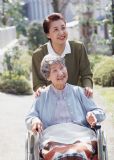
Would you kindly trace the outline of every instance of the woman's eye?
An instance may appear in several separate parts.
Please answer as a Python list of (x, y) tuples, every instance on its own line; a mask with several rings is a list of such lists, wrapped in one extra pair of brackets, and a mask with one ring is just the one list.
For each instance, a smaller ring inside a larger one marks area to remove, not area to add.
[(63, 70), (64, 68), (64, 66), (62, 64), (60, 67), (60, 70)]
[(58, 29), (54, 29), (54, 32), (58, 31)]
[(67, 27), (62, 27), (62, 30), (65, 30), (66, 28)]
[(61, 66), (60, 69), (61, 71), (63, 68), (63, 66)]
[(51, 72), (55, 73), (57, 70), (56, 69)]

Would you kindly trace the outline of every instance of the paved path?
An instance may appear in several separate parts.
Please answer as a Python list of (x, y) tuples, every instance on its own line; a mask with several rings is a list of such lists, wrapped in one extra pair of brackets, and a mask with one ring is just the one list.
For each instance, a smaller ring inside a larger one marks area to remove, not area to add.
[(24, 121), (25, 113), (27, 113), (29, 106), (31, 106), (33, 98), (33, 96), (17, 96), (0, 93), (0, 160), (24, 160), (24, 156), (25, 140), (25, 135), (26, 131)]
[[(33, 96), (15, 96), (13, 95), (0, 93), (0, 160), (24, 160), (24, 156), (25, 140), (26, 130), (24, 122), (25, 114), (29, 109), (29, 108), (31, 105), (33, 100)], [(114, 127), (110, 121), (110, 116), (108, 113), (105, 123), (103, 124), (104, 128), (105, 132), (106, 130), (107, 135), (109, 150), (109, 160), (114, 160), (112, 155), (114, 152)], [(102, 105), (103, 103), (102, 99), (95, 91), (95, 96), (94, 94), (95, 99), (98, 103)]]

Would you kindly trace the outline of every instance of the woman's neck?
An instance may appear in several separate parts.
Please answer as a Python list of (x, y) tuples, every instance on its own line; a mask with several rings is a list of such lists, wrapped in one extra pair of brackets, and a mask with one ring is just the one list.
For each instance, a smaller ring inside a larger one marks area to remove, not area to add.
[(65, 88), (66, 84), (62, 85), (56, 85), (52, 84), (55, 89), (59, 90), (63, 90)]
[(53, 50), (59, 55), (61, 55), (63, 52), (65, 48), (65, 44), (53, 44), (51, 43)]

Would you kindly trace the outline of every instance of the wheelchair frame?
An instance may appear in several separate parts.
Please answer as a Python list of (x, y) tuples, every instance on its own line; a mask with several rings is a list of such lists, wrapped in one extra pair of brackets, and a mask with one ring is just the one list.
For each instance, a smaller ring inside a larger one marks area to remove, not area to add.
[[(39, 135), (37, 134), (35, 134), (30, 131), (29, 130), (26, 137), (25, 148), (25, 160), (44, 160), (40, 157), (39, 152), (38, 145)], [(98, 160), (108, 160), (108, 152), (107, 148), (106, 137), (103, 130), (101, 129), (101, 125), (96, 125), (95, 130), (97, 137), (97, 150)]]

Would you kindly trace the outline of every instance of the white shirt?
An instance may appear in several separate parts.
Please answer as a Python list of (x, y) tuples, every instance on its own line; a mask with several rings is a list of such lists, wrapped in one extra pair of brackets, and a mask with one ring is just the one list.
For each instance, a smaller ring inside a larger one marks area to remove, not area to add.
[(66, 54), (70, 54), (71, 52), (71, 48), (69, 42), (67, 40), (66, 43), (65, 48), (62, 54), (60, 55), (59, 55), (53, 50), (50, 40), (48, 43), (47, 41), (47, 46), (48, 54), (50, 54), (54, 56), (60, 57), (64, 58), (62, 57), (65, 57)]
[(57, 98), (58, 99), (56, 103), (55, 112), (53, 115), (53, 123), (55, 124), (60, 123), (64, 122), (62, 123), (72, 122), (72, 119), (68, 108), (67, 103), (65, 99), (67, 93), (63, 91), (65, 90), (64, 89), (62, 90), (57, 90), (52, 84), (53, 91), (53, 95), (54, 93)]

